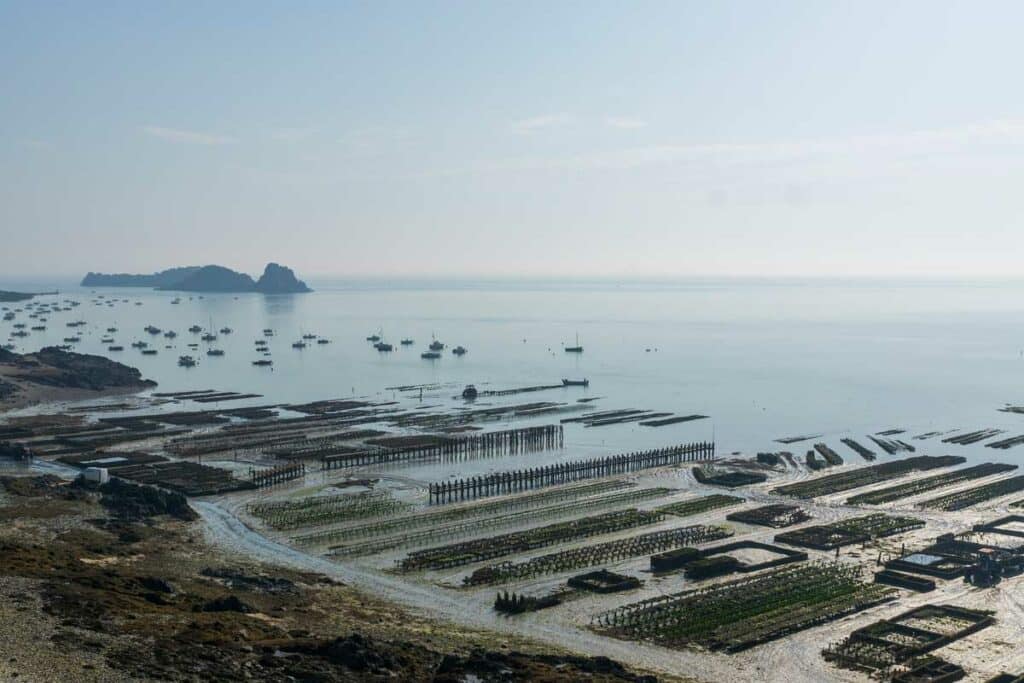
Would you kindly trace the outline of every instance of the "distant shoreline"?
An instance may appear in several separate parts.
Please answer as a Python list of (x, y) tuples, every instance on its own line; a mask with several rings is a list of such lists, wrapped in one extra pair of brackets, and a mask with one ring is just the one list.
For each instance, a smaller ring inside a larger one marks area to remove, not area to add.
[(267, 264), (262, 275), (256, 280), (246, 274), (218, 265), (176, 267), (150, 274), (106, 273), (88, 272), (79, 285), (85, 287), (134, 287), (151, 288), (156, 290), (207, 293), (241, 293), (254, 292), (268, 294), (291, 293), (306, 293), (312, 291), (304, 282), (298, 279), (290, 268), (272, 262)]
[(58, 295), (59, 291), (45, 292), (17, 292), (0, 290), (0, 302), (7, 303), (13, 303), (30, 300), (37, 296)]

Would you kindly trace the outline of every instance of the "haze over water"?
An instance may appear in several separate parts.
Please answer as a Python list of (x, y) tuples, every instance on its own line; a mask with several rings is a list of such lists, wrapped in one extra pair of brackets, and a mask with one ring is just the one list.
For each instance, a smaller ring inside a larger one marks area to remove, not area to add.
[[(315, 293), (305, 295), (206, 294), (202, 296), (134, 288), (80, 289), (55, 282), (5, 282), (7, 290), (60, 287), (62, 297), (81, 301), (80, 307), (49, 320), (47, 330), (19, 340), (18, 351), (61, 343), (73, 330), (64, 323), (85, 319), (77, 352), (105, 354), (141, 369), (145, 376), (159, 381), (159, 391), (211, 389), (252, 392), (264, 395), (232, 405), (293, 402), (353, 396), (415, 404), (417, 394), (404, 395), (386, 389), (398, 385), (441, 383), (448, 386), (425, 394), (422, 404), (451, 407), (466, 383), (486, 390), (559, 383), (562, 378), (589, 378), (590, 386), (479, 400), (477, 405), (605, 397), (591, 405), (596, 409), (648, 408), (677, 414), (705, 413), (710, 420), (650, 429), (633, 423), (586, 429), (574, 424), (566, 431), (573, 455), (634, 450), (698, 439), (716, 439), (721, 453), (791, 450), (801, 455), (809, 444), (780, 445), (774, 439), (798, 434), (824, 434), (839, 448), (837, 438), (848, 430), (855, 438), (889, 428), (907, 428), (903, 438), (918, 446), (919, 453), (968, 455), (1012, 462), (1020, 459), (1013, 451), (914, 441), (907, 437), (927, 431), (1002, 427), (1012, 434), (1024, 431), (1024, 416), (997, 412), (1005, 403), (1024, 402), (1024, 282), (825, 281), (706, 279), (657, 282), (527, 281), (311, 281)], [(186, 344), (200, 339), (186, 331), (192, 325), (234, 328), (212, 345), (226, 351), (224, 358), (206, 357), (206, 343), (196, 352)], [(275, 329), (270, 341), (274, 369), (253, 367), (255, 341), (263, 329)], [(419, 358), (433, 334), (448, 346), (437, 362)], [(292, 350), (291, 343), (307, 332), (331, 339), (331, 344)], [(381, 330), (395, 352), (380, 354), (364, 338)], [(119, 327), (113, 337), (126, 348), (114, 354), (100, 341), (107, 327)], [(132, 341), (145, 339), (160, 353), (148, 358), (129, 346)], [(176, 330), (175, 341), (145, 334), (145, 325)], [(95, 295), (144, 303), (93, 306)], [(586, 351), (581, 355), (563, 353), (562, 345), (575, 343), (577, 333)], [(193, 354), (199, 367), (185, 369), (177, 366), (178, 355)], [(460, 343), (469, 353), (459, 359), (450, 353)], [(407, 336), (417, 341), (409, 348), (397, 343)], [(5, 342), (12, 323), (0, 323)], [(537, 423), (548, 423), (565, 416), (544, 416)]]

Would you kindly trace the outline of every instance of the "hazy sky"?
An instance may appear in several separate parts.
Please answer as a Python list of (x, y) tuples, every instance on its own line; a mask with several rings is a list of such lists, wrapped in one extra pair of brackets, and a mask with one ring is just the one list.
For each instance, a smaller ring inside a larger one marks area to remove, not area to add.
[(0, 275), (152, 270), (181, 264), (220, 263), (254, 273), (273, 258), (304, 274), (566, 275), (841, 274), (1020, 275), (1024, 243), (1024, 2), (593, 2), (226, 2), (0, 2)]

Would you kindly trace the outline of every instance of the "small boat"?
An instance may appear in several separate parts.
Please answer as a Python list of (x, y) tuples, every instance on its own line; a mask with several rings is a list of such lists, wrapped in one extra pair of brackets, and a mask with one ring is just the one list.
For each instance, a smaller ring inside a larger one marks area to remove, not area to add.
[(587, 379), (578, 380), (562, 379), (563, 386), (576, 386), (589, 387), (589, 380)]
[(218, 336), (211, 333), (207, 333), (207, 334), (202, 335), (201, 340), (207, 342), (211, 342), (216, 340)]
[(302, 340), (292, 343), (292, 348), (300, 349), (304, 349), (307, 345)]
[(188, 328), (189, 333), (198, 333), (202, 331), (201, 327), (197, 325), (194, 325)]
[(317, 340), (317, 344), (322, 345), (331, 343), (330, 342), (330, 340), (325, 338), (321, 338)]
[(381, 338), (379, 335), (375, 334), (370, 336), (366, 337), (366, 340), (372, 342), (379, 342)]
[(433, 351), (438, 351), (443, 350), (445, 345), (435, 339), (429, 344), (429, 349)]
[(221, 349), (210, 349), (206, 352), (208, 356), (224, 356), (225, 352)]
[(270, 366), (274, 363), (272, 360), (261, 359), (252, 361), (252, 365), (257, 366)]
[(451, 352), (455, 355), (460, 356), (464, 355), (467, 351), (465, 348), (460, 345), (460, 346), (455, 347)]
[(120, 345), (113, 345), (108, 347), (108, 351), (112, 352), (116, 352), (123, 351), (124, 347)]
[(232, 328), (228, 327), (224, 327), (220, 329), (220, 333), (225, 335), (230, 334), (233, 332)]
[(145, 331), (152, 335), (156, 335), (161, 333), (161, 329), (151, 325), (145, 326)]
[(268, 344), (268, 342), (262, 339), (258, 339), (253, 342), (257, 346), (264, 346)]
[(421, 359), (437, 359), (441, 358), (441, 354), (436, 351), (429, 351), (421, 353)]
[(134, 348), (145, 349), (148, 345), (148, 343), (140, 341), (136, 341), (130, 345)]
[(165, 332), (163, 336), (166, 338), (171, 339), (176, 338), (177, 334), (177, 333), (172, 330), (168, 330), (170, 331)]
[(62, 340), (66, 343), (77, 343), (81, 341), (81, 338), (77, 336), (72, 336), (74, 337), (67, 337)]
[(389, 343), (383, 342), (379, 342), (373, 345), (380, 352), (389, 352), (393, 351), (393, 345)]
[(73, 347), (69, 345), (64, 344), (66, 345), (58, 345), (56, 348), (63, 351), (70, 351)]
[(400, 341), (400, 344), (404, 346), (408, 346), (414, 344), (414, 340), (409, 338), (405, 338)]
[(147, 348), (142, 350), (142, 354), (145, 355), (154, 355), (158, 354), (156, 349), (151, 349)]
[(195, 367), (196, 363), (195, 359), (189, 355), (184, 355), (179, 357), (178, 361), (178, 365), (182, 367)]
[(568, 353), (583, 353), (583, 347), (579, 344), (578, 333), (576, 336), (576, 346), (568, 346), (564, 348), (564, 351)]
[(191, 343), (187, 344), (187, 346), (192, 349), (197, 349), (199, 346), (199, 344), (195, 343)]
[(273, 329), (267, 328), (262, 331), (264, 336), (274, 336), (274, 332)]
[(316, 339), (318, 335), (314, 334), (310, 334), (308, 333), (302, 335), (302, 338), (308, 340)]
[(13, 327), (16, 329), (24, 329), (27, 325), (24, 323), (16, 323)]
[[(23, 330), (17, 330), (19, 331), (12, 332), (10, 336), (15, 337), (25, 337), (29, 336), (29, 333)], [(65, 341), (69, 341), (66, 338)]]
[(478, 391), (474, 385), (470, 384), (465, 387), (462, 393), (462, 397), (465, 399), (475, 399), (478, 395)]
[(101, 343), (112, 344), (115, 340), (111, 337), (105, 337), (100, 339)]
[(47, 326), (43, 325), (37, 325), (39, 326), (35, 326), (31, 327), (31, 330), (36, 331), (45, 331)]
[(119, 330), (115, 327), (109, 327), (105, 330), (109, 333), (115, 333)]

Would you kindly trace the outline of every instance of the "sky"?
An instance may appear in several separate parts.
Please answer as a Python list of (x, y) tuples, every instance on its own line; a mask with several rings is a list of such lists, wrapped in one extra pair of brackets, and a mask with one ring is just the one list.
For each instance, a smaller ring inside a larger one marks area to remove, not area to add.
[(7, 276), (151, 271), (178, 265), (216, 263), (256, 274), (270, 260), (290, 265), (302, 276), (682, 277), (699, 275), (1017, 277), (1024, 246), (1024, 90), (1020, 86), (1024, 2), (825, 2), (689, 2), (375, 1), (367, 2), (0, 2), (0, 274)]

